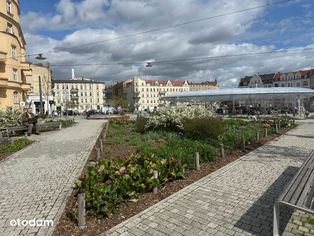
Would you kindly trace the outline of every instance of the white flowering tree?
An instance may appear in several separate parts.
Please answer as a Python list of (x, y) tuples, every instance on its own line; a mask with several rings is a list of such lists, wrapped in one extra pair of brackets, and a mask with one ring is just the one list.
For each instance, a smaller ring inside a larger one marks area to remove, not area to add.
[(148, 118), (146, 125), (146, 128), (151, 129), (158, 129), (160, 128), (176, 130), (183, 130), (183, 121), (188, 119), (199, 118), (213, 117), (216, 113), (215, 112), (218, 107), (218, 103), (213, 103), (208, 107), (206, 108), (202, 106), (197, 105), (193, 105), (179, 104), (176, 106), (166, 106), (159, 109), (157, 113)]

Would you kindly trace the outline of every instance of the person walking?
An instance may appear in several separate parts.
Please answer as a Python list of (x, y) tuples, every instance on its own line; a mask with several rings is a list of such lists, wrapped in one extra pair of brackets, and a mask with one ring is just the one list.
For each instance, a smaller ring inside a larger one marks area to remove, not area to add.
[(36, 115), (32, 112), (32, 108), (28, 108), (27, 111), (22, 114), (22, 122), (23, 126), (27, 127), (28, 128), (28, 132), (27, 133), (29, 137), (32, 133), (33, 128), (35, 128), (35, 134), (39, 135), (40, 134), (39, 132), (38, 123), (37, 125), (38, 116)]

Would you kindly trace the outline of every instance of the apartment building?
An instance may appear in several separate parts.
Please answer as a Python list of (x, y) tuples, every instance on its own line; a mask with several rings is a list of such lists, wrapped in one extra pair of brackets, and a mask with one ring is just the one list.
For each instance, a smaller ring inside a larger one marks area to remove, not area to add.
[(207, 90), (217, 89), (219, 88), (217, 80), (212, 81), (198, 82), (188, 82), (190, 86), (190, 90), (192, 91)]
[(20, 24), (20, 9), (18, 0), (2, 0), (0, 3), (0, 109), (5, 109), (9, 108), (16, 109), (22, 109), (25, 105), (27, 94), (31, 89), (31, 84), (27, 82), (32, 75), (30, 64), (25, 61), (25, 46), (26, 44)]
[(271, 73), (273, 74), (265, 74), (259, 75), (257, 74), (253, 76), (247, 76), (243, 78), (241, 78), (239, 83), (239, 87), (245, 88), (249, 88), (266, 87), (272, 87), (275, 74)]
[(125, 81), (122, 85), (124, 98), (129, 102), (130, 107), (134, 110), (149, 110), (151, 111), (157, 108), (161, 104), (160, 98), (174, 92), (183, 92), (190, 91), (190, 87), (187, 81), (181, 80), (144, 80), (137, 76), (132, 79)]
[(283, 73), (279, 72), (275, 74), (273, 83), (275, 88), (276, 87), (297, 87), (314, 88), (314, 69), (309, 69), (311, 70), (299, 70), (301, 71)]
[(93, 109), (102, 109), (104, 105), (105, 101), (105, 83), (96, 81), (85, 77), (78, 77), (68, 80), (54, 80), (53, 83), (54, 103), (55, 103), (56, 110), (62, 111), (71, 110), (77, 111), (81, 113)]

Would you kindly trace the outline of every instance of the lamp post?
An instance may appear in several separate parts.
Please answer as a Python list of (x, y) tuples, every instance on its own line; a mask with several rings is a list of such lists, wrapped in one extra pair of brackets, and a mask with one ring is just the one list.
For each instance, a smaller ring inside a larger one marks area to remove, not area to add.
[[(39, 78), (39, 87), (40, 103), (40, 114), (43, 114), (43, 107), (42, 94), (41, 79), (40, 75)], [(38, 54), (36, 58), (38, 60), (45, 60), (48, 58), (43, 57), (42, 54)]]

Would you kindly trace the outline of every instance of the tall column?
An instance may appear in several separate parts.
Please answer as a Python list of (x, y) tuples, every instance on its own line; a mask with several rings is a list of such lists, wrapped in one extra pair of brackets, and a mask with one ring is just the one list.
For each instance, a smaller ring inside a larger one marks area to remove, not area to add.
[(300, 119), (301, 117), (301, 104), (300, 95), (299, 94), (297, 100), (298, 112)]

